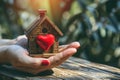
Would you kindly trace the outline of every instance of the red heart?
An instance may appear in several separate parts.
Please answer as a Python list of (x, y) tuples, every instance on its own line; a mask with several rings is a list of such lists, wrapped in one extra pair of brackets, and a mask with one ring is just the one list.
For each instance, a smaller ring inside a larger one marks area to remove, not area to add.
[(36, 37), (36, 41), (40, 48), (44, 50), (49, 50), (49, 49), (53, 44), (55, 39), (54, 35), (50, 34), (45, 34), (47, 35), (39, 35)]

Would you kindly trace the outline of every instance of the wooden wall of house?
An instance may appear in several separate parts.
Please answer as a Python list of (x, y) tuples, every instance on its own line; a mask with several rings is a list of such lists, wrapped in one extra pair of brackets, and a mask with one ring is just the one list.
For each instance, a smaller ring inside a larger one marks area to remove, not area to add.
[(53, 47), (53, 53), (58, 53), (58, 49), (59, 43), (55, 41)]
[(35, 37), (30, 37), (29, 40), (29, 48), (28, 46), (30, 53), (33, 53), (31, 54), (36, 53), (37, 53), (37, 47), (35, 39)]
[(58, 45), (59, 47), (58, 38), (58, 32), (54, 29), (53, 25), (52, 25), (46, 20), (41, 24), (39, 24), (35, 26), (35, 27), (30, 34), (29, 41), (29, 49), (30, 53), (35, 54), (33, 53), (38, 54), (44, 53), (43, 52), (36, 43), (36, 37), (41, 34), (53, 34), (55, 37), (55, 41), (53, 45), (50, 49), (50, 50), (46, 52), (49, 53), (49, 52), (52, 53), (57, 53), (58, 51)]

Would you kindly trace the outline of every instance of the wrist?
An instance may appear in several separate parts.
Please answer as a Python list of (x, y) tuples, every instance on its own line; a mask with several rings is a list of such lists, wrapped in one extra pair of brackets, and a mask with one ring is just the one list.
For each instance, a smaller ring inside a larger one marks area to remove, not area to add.
[(17, 43), (17, 40), (15, 39), (9, 40), (11, 39), (1, 39), (0, 42), (0, 46), (13, 45)]

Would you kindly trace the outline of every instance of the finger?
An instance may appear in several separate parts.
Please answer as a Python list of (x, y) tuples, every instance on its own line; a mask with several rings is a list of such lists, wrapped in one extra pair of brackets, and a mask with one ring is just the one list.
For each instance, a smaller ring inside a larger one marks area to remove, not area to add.
[[(42, 66), (46, 66), (50, 64), (48, 60), (45, 58), (38, 58), (32, 57), (28, 55), (29, 53), (25, 50), (19, 48), (20, 51), (19, 52), (21, 52), (21, 54), (16, 54), (16, 56), (14, 60), (12, 60), (13, 66), (18, 66), (16, 67), (21, 66), (34, 68), (37, 68), (41, 66), (42, 64)], [(16, 59), (16, 57), (17, 57), (17, 58)], [(17, 51), (17, 52), (18, 52), (18, 51)]]
[[(34, 67), (24, 66), (22, 65), (18, 66), (14, 66), (16, 69), (26, 72), (34, 74), (36, 74), (43, 71), (47, 70), (51, 68), (50, 65), (45, 65), (44, 63), (40, 63), (43, 65), (39, 65), (36, 69), (35, 65)], [(42, 59), (42, 61), (43, 61), (43, 60)]]
[(27, 54), (30, 54), (23, 48), (17, 45), (14, 45), (10, 47), (7, 53), (12, 53), (7, 56), (11, 56), (9, 60), (10, 60), (11, 64), (15, 67), (20, 67), (18, 66), (24, 67), (35, 68), (36, 69), (40, 67), (41, 66), (48, 66), (50, 63), (47, 59), (43, 58), (37, 58), (31, 57)]
[[(49, 60), (45, 58), (36, 58), (28, 56), (26, 56), (26, 60), (23, 64), (22, 66), (26, 67), (33, 68), (37, 69), (41, 67), (49, 66), (50, 64)], [(19, 64), (19, 66), (20, 66), (20, 65)]]
[(73, 42), (67, 45), (63, 45), (59, 47), (59, 52), (61, 52), (68, 48), (79, 48), (80, 47), (80, 43), (78, 42)]
[(54, 56), (50, 57), (49, 60), (51, 64), (51, 67), (54, 67), (60, 65), (62, 63), (71, 56), (75, 53), (76, 53), (77, 50), (74, 48), (69, 48), (63, 51), (64, 52), (59, 53)]

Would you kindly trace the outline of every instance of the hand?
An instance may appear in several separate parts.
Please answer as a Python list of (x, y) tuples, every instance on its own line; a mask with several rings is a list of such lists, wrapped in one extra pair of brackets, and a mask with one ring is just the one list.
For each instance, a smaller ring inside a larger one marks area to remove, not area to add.
[[(26, 43), (26, 41), (23, 40), (28, 40), (27, 39), (25, 36), (21, 36), (17, 38), (17, 40), (16, 44), (19, 44), (17, 45), (10, 45), (7, 50), (7, 54), (9, 62), (10, 63), (17, 69), (27, 72), (31, 73), (36, 74), (45, 70), (47, 70), (57, 66), (61, 64), (62, 63), (71, 56), (75, 53), (76, 53), (78, 47), (80, 47), (80, 44), (78, 42), (74, 42), (70, 44), (66, 45), (63, 45), (59, 47), (59, 52), (61, 53), (59, 53), (54, 56), (49, 57), (48, 59), (44, 58), (38, 58), (30, 57), (28, 51), (24, 48), (22, 47), (25, 47)], [(22, 40), (23, 41), (24, 41), (24, 44), (23, 44)]]
[[(50, 69), (59, 65), (62, 63), (71, 56), (75, 53), (76, 53), (77, 50), (76, 49), (80, 46), (78, 42), (74, 42), (68, 45), (65, 45), (59, 48), (61, 49), (58, 49), (62, 51), (54, 56), (49, 57), (48, 59), (44, 58), (36, 58), (30, 57), (28, 51), (23, 48), (17, 45), (12, 45), (8, 48), (7, 52), (7, 56), (9, 56), (9, 58), (8, 58), (10, 63), (17, 69), (27, 72), (35, 74), (41, 72), (45, 70)], [(48, 64), (44, 64), (44, 61), (48, 62), (46, 63)]]

